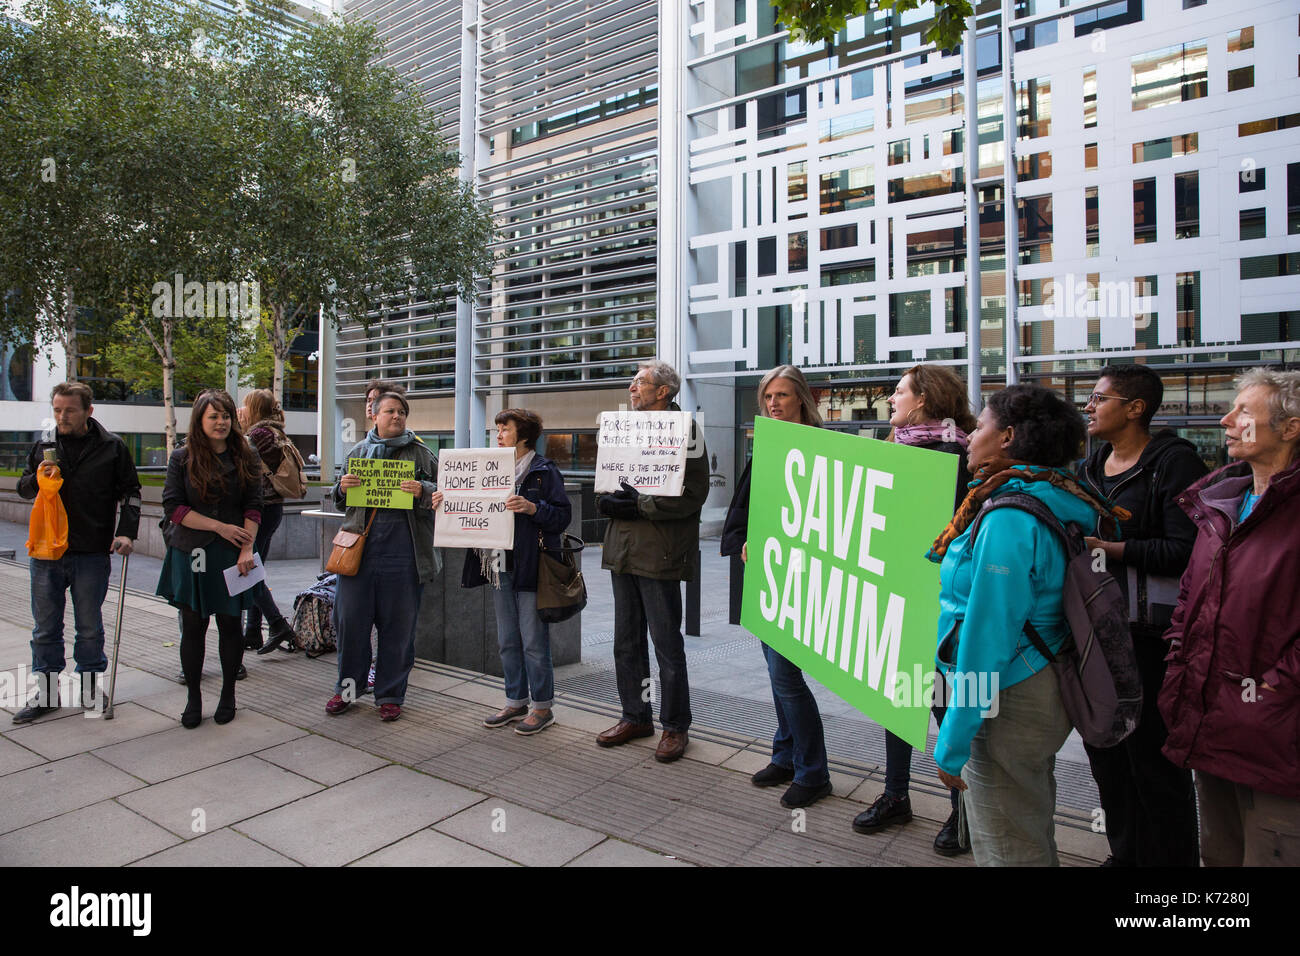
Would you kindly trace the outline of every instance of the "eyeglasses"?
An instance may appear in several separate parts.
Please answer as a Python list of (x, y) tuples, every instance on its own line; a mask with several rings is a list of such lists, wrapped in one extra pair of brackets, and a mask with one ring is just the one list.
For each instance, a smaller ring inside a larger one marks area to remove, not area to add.
[(1098, 405), (1108, 400), (1115, 400), (1124, 403), (1128, 403), (1136, 399), (1124, 398), (1120, 396), (1106, 395), (1102, 393), (1093, 392), (1089, 397), (1086, 403), (1088, 405)]
[(638, 379), (640, 378), (632, 380), (631, 387), (641, 388), (649, 386), (650, 387), (659, 387), (654, 381), (647, 379)]

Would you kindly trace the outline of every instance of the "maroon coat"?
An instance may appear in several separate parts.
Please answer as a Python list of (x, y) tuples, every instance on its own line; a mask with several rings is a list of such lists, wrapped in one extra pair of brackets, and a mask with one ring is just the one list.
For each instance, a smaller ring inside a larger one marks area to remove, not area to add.
[(1270, 793), (1300, 799), (1300, 513), (1300, 464), (1299, 460), (1274, 477), (1246, 521), (1237, 522), (1241, 501), (1253, 481), (1248, 463), (1235, 463), (1208, 474), (1177, 499), (1199, 529), (1189, 564), (1182, 578), (1179, 602), (1165, 637), (1172, 644), (1158, 707), (1170, 731), (1163, 752), (1175, 765), (1199, 770)]

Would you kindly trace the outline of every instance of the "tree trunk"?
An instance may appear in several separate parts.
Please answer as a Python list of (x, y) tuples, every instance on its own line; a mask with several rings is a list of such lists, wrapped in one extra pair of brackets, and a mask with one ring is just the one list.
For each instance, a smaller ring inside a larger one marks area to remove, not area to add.
[(286, 331), (285, 306), (281, 304), (276, 304), (271, 308), (273, 324), (272, 331), (272, 348), (274, 361), (272, 390), (276, 400), (283, 408), (283, 390), (285, 363), (288, 356), (288, 347)]
[(165, 419), (165, 434), (167, 455), (169, 459), (176, 446), (176, 417), (174, 401), (174, 370), (176, 365), (173, 350), (173, 319), (162, 318), (162, 384)]
[(77, 343), (76, 308), (72, 289), (69, 285), (66, 289), (65, 303), (62, 326), (62, 342), (65, 352), (65, 381), (71, 382), (76, 380), (77, 366)]

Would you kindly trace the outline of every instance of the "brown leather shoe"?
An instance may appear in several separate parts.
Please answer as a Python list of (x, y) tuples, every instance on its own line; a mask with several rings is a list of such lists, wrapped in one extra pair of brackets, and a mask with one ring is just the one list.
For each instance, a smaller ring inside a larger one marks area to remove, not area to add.
[(675, 732), (665, 730), (662, 736), (655, 753), (655, 760), (664, 763), (672, 762), (682, 757), (688, 744), (688, 736), (686, 732)]
[(636, 723), (622, 718), (615, 726), (599, 734), (596, 739), (597, 744), (602, 747), (610, 747), (623, 745), (631, 740), (653, 736), (654, 731), (653, 724), (645, 723)]

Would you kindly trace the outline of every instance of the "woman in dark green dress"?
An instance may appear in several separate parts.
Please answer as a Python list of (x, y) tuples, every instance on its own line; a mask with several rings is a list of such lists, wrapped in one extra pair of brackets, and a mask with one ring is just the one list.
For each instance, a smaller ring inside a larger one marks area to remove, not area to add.
[(224, 390), (205, 390), (193, 405), (186, 445), (171, 454), (162, 501), (169, 523), (165, 532), (169, 546), (156, 592), (179, 609), (182, 629), (181, 660), (189, 695), (180, 723), (190, 729), (201, 722), (202, 704), (200, 685), (205, 648), (205, 637), (210, 617), (216, 615), (223, 680), (221, 694), (212, 719), (221, 725), (235, 718), (235, 679), (243, 658), (240, 612), (254, 604), (252, 588), (231, 597), (223, 571), (237, 565), (241, 576), (254, 568), (254, 544), (263, 505), (260, 458), (239, 430), (234, 402)]

